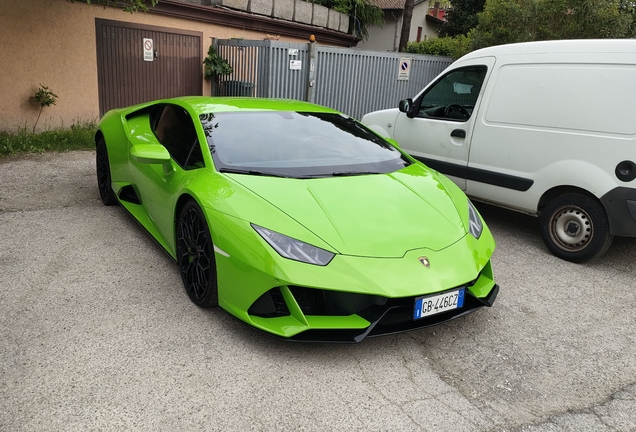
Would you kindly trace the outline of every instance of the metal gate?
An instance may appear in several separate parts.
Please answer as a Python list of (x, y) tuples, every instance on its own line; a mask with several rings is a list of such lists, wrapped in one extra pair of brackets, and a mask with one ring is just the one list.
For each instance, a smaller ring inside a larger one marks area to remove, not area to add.
[(110, 20), (96, 19), (96, 32), (99, 102), (100, 117), (108, 110), (162, 98), (202, 94), (202, 52), (201, 45), (202, 33), (197, 32), (142, 25)]
[[(215, 40), (217, 52), (233, 66), (233, 74), (221, 77), (217, 86), (213, 91), (215, 95), (247, 96), (304, 100), (333, 108), (359, 119), (367, 112), (396, 107), (399, 100), (412, 97), (449, 65), (453, 62), (449, 57), (370, 51), (274, 41), (231, 40)], [(397, 80), (403, 58), (410, 58), (408, 79)]]

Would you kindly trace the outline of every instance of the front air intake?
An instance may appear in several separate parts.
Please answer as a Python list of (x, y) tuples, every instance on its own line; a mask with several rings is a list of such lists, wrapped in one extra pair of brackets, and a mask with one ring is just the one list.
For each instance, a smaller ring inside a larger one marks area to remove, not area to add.
[(270, 318), (290, 315), (290, 313), (281, 291), (280, 287), (275, 287), (265, 293), (256, 300), (248, 310), (248, 314), (266, 318)]

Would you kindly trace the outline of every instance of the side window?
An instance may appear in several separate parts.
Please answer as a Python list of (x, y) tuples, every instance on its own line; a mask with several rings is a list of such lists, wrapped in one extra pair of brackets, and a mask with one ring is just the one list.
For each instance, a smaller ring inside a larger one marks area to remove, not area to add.
[(170, 105), (165, 105), (162, 110), (151, 113), (151, 123), (154, 132), (160, 143), (164, 145), (174, 160), (184, 169), (192, 169), (204, 166), (203, 158), (193, 122), (189, 114), (181, 107)]
[(472, 114), (487, 71), (486, 66), (472, 66), (452, 71), (443, 77), (435, 84), (421, 97), (419, 111), (417, 117), (426, 118), (434, 118), (458, 121), (465, 121), (469, 119)]

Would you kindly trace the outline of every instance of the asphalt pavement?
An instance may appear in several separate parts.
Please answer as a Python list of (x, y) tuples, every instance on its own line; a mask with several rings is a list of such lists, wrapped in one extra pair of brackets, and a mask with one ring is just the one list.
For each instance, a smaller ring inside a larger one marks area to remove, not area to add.
[(93, 151), (0, 158), (0, 431), (204, 431), (300, 431), (636, 431), (636, 239), (617, 238), (606, 256), (584, 266), (565, 262), (550, 255), (542, 243), (536, 218), (477, 204), (499, 244), (492, 262), (501, 291), (495, 305), (443, 325), (402, 334), (371, 338), (354, 345), (288, 343), (251, 329), (218, 309), (202, 310), (191, 303), (184, 291), (175, 264), (119, 206), (104, 207), (99, 200), (94, 171)]

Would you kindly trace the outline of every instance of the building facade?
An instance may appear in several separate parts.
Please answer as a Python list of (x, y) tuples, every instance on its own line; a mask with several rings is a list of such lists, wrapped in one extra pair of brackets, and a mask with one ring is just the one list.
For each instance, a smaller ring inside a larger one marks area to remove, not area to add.
[(133, 100), (191, 94), (210, 94), (210, 83), (203, 79), (202, 63), (213, 38), (272, 39), (293, 42), (306, 42), (313, 33), (318, 42), (325, 45), (348, 46), (357, 42), (348, 33), (348, 18), (300, 0), (247, 0), (233, 8), (224, 0), (215, 6), (207, 6), (195, 1), (162, 0), (148, 12), (126, 13), (117, 8), (106, 8), (77, 1), (73, 3), (66, 0), (3, 0), (0, 12), (0, 95), (0, 130), (14, 131), (24, 127), (31, 128), (35, 122), (40, 108), (31, 98), (41, 85), (50, 88), (58, 97), (56, 105), (44, 108), (37, 130), (69, 126), (75, 122), (98, 121), (101, 107), (117, 105), (118, 101), (105, 103), (106, 99), (124, 92)]

